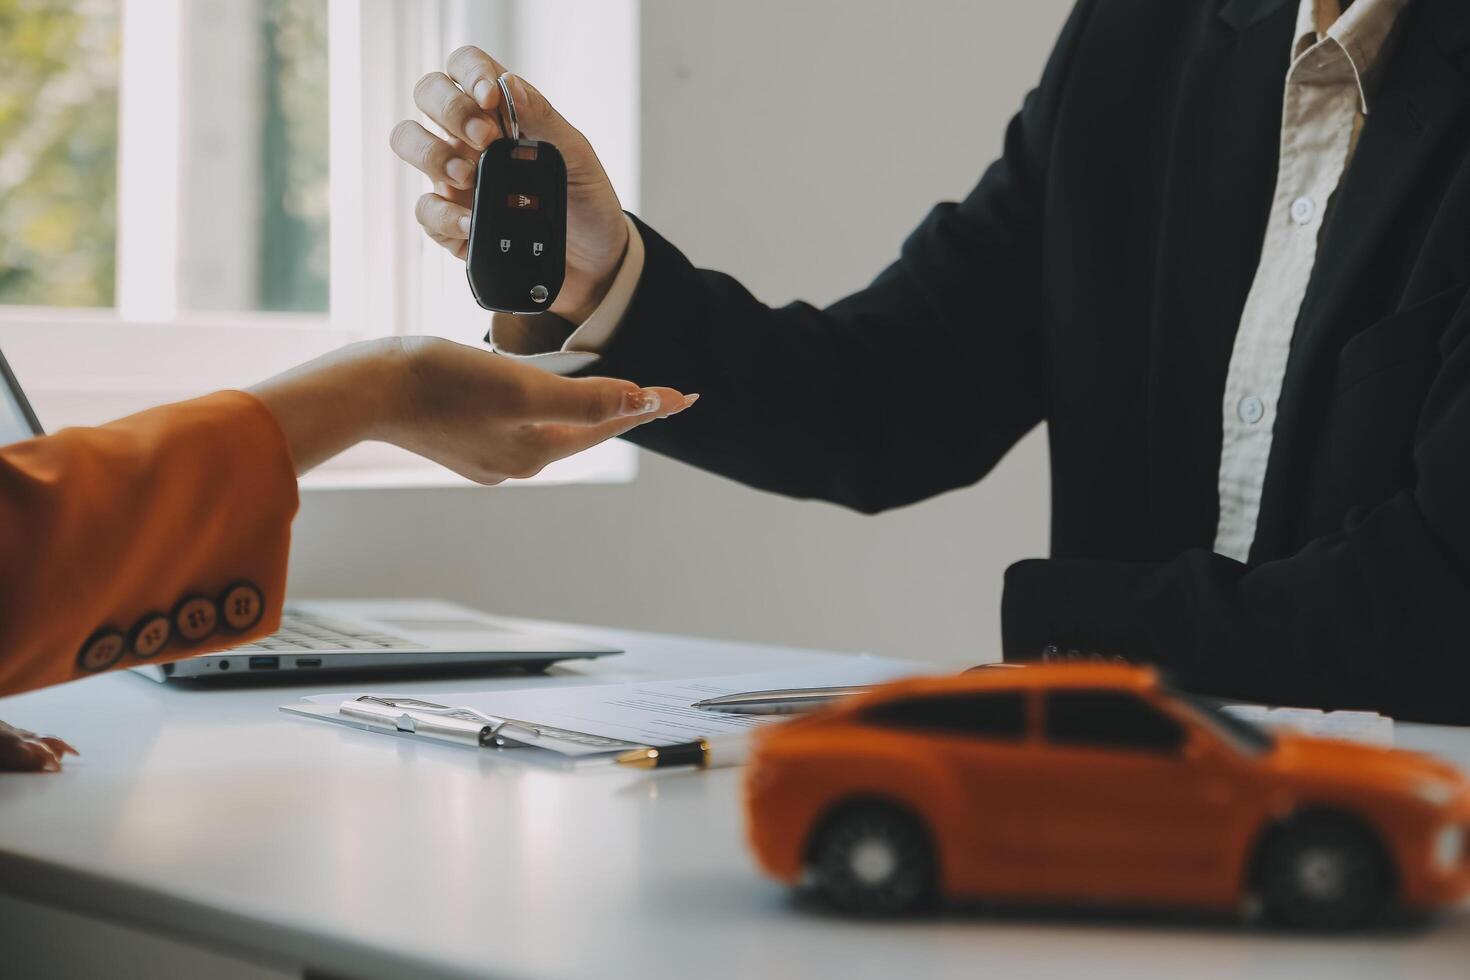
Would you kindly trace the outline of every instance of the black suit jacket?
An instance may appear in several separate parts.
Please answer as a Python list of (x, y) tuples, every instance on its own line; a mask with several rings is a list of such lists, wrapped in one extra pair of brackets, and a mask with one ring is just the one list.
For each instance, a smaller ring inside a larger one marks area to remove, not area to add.
[(1082, 0), (1071, 15), (1041, 80), (1009, 127), (1003, 153), (964, 202), (937, 205), (871, 286), (823, 310), (801, 303), (771, 310), (725, 274), (699, 270), (646, 226), (646, 269), (624, 323), (594, 370), (705, 393), (698, 409), (632, 437), (649, 448), (767, 490), (878, 512), (978, 481), (1027, 430), (1047, 421), (1052, 469), (1052, 557), (1011, 567), (1002, 601), (1006, 657), (1033, 657), (1048, 644), (1161, 664), (1192, 689), (1273, 702), (1381, 709), (1401, 717), (1470, 722), (1470, 38), (1463, 0), (1413, 0), (1401, 16), (1360, 141), (1339, 193), (1295, 329), (1254, 547), (1247, 564), (1214, 555), (1223, 391), (1235, 332), (1256, 267), (1275, 178), (1282, 96), (1297, 3), (1288, 0)]

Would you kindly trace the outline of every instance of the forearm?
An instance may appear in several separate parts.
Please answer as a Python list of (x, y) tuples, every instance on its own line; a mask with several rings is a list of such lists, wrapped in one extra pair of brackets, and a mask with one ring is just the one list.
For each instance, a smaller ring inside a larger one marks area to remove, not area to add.
[(732, 278), (693, 267), (673, 246), (645, 226), (640, 229), (646, 255), (643, 277), (617, 330), (588, 371), (629, 378), (680, 378), (677, 388), (702, 392), (701, 417), (677, 420), (658, 433), (636, 433), (630, 438), (643, 446), (759, 488), (798, 497), (816, 497), (864, 509), (871, 495), (863, 477), (874, 470), (858, 461), (865, 448), (857, 434), (870, 429), (871, 408), (862, 393), (869, 385), (860, 378), (864, 357), (853, 364), (840, 348), (832, 323), (819, 311), (800, 304), (783, 309), (767, 308)]
[(644, 389), (615, 379), (559, 379), (482, 351), (434, 338), (366, 342), (320, 358), (244, 392), (227, 392), (163, 407), (96, 428), (69, 430), (0, 449), (0, 694), (72, 679), (86, 673), (191, 655), (276, 628), (284, 588), (290, 523), (297, 506), (296, 475), (365, 438), (392, 442), (484, 484), (534, 474), (544, 465), (686, 408), (692, 401), (671, 388)]
[(1099, 654), (1158, 664), (1180, 685), (1195, 691), (1248, 700), (1328, 708), (1364, 708), (1384, 711), (1401, 719), (1463, 724), (1470, 721), (1470, 663), (1464, 639), (1470, 629), (1470, 585), (1460, 564), (1448, 557), (1459, 549), (1433, 528), (1411, 494), (1404, 492), (1341, 531), (1313, 542), (1292, 556), (1252, 568), (1200, 549), (1161, 563), (1061, 560), (1022, 561), (1007, 572), (1003, 607), (1004, 650), (1008, 660), (1032, 660), (1049, 646), (1061, 653)]
[[(0, 449), (0, 695), (77, 678), (99, 670), (167, 661), (274, 629), (283, 595), (290, 524), (297, 506), (295, 477), (278, 422), (257, 399), (240, 392), (226, 392), (153, 410), (97, 428), (74, 429)], [(245, 615), (227, 614), (221, 600), (243, 584), (259, 599)], [(195, 599), (209, 608), (195, 613), (201, 631), (180, 619)]]
[(1440, 337), (1440, 367), (1422, 401), (1412, 443), (1413, 475), (1396, 492), (1347, 511), (1340, 529), (1309, 541), (1289, 555), (1251, 567), (1198, 548), (1165, 562), (1140, 564), (1104, 561), (1028, 561), (1007, 572), (1003, 617), (1006, 657), (1033, 658), (1047, 645), (1157, 662), (1195, 690), (1250, 699), (1331, 707), (1370, 707), (1410, 720), (1470, 724), (1470, 511), (1464, 506), (1470, 492), (1470, 299), (1465, 299)]
[(655, 432), (643, 430), (630, 438), (643, 446), (762, 489), (836, 502), (868, 513), (898, 506), (976, 481), (1042, 417), (1035, 252), (998, 229), (974, 232), (966, 205), (939, 206), (904, 246), (902, 257), (865, 289), (823, 310), (801, 302), (774, 309), (759, 302), (733, 278), (693, 267), (668, 241), (641, 225), (647, 256), (644, 275), (624, 320), (590, 371), (631, 378), (658, 377), (704, 394), (701, 411)]
[(377, 436), (401, 410), (407, 356), (400, 338), (360, 342), (330, 353), (274, 377), (248, 390), (273, 413), (283, 432), (295, 471), (299, 476), (359, 442)]

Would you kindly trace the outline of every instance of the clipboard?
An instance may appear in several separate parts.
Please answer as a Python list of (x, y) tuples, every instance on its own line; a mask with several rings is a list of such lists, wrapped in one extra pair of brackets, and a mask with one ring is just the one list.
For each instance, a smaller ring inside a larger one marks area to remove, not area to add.
[(286, 713), (378, 733), (499, 753), (508, 758), (548, 757), (562, 763), (609, 763), (631, 749), (683, 745), (698, 739), (747, 734), (775, 718), (712, 712), (694, 705), (704, 699), (756, 689), (868, 684), (924, 673), (922, 664), (867, 656), (821, 655), (819, 662), (810, 666), (727, 675), (643, 679), (610, 683), (537, 685), (476, 691), (430, 692), (418, 696), (357, 691), (312, 694), (279, 709)]

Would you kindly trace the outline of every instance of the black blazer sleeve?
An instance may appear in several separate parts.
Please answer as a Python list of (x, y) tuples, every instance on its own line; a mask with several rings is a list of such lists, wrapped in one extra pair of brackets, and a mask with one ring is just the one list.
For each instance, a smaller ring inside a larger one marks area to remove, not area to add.
[(1470, 724), (1470, 297), (1461, 302), (1440, 344), (1441, 365), (1418, 420), (1413, 453), (1415, 481), (1375, 507), (1351, 512), (1341, 529), (1312, 541), (1288, 557), (1251, 567), (1200, 549), (1159, 564), (1060, 559), (1025, 561), (1008, 569), (1002, 608), (1006, 658), (1027, 660), (1046, 647), (1113, 654), (1162, 665), (1185, 687), (1248, 699), (1343, 708), (1368, 707), (1412, 720)]
[(777, 310), (762, 304), (730, 276), (694, 268), (671, 244), (640, 223), (646, 247), (645, 269), (624, 320), (593, 371), (701, 393), (699, 409), (629, 435), (633, 442), (759, 488), (794, 496), (824, 499), (869, 513), (902, 505), (978, 480), (1044, 415), (1040, 329), (1040, 224), (1050, 136), (1072, 51), (1092, 3), (1085, 0), (1073, 13), (1040, 83), (1008, 128), (1003, 153), (964, 202), (939, 204), (903, 245), (900, 257), (865, 289), (821, 310), (800, 301)]

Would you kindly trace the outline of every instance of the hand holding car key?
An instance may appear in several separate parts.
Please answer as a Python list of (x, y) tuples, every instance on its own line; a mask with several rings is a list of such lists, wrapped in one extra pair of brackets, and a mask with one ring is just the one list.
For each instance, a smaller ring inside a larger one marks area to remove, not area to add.
[[(436, 133), (409, 119), (395, 126), (390, 140), (396, 154), (429, 177), (435, 186), (418, 200), (414, 214), (428, 236), (462, 260), (467, 256), (472, 223), (471, 210), (481, 156), (493, 142), (509, 136), (506, 106), (499, 81), (506, 68), (477, 47), (465, 46), (450, 54), (445, 71), (426, 74), (414, 88), (414, 103), (444, 132)], [(560, 152), (566, 167), (565, 270), (561, 290), (539, 306), (573, 324), (582, 324), (604, 298), (628, 248), (629, 225), (613, 187), (588, 140), (558, 112), (536, 88), (518, 75), (504, 77), (523, 138), (553, 143)]]
[(565, 275), (567, 171), (562, 155), (552, 143), (522, 138), (514, 99), (507, 83), (509, 72), (496, 77), (506, 117), (507, 137), (492, 142), (480, 157), (472, 210), (466, 273), (475, 300), (486, 309), (514, 313), (538, 313), (546, 311), (559, 292)]

